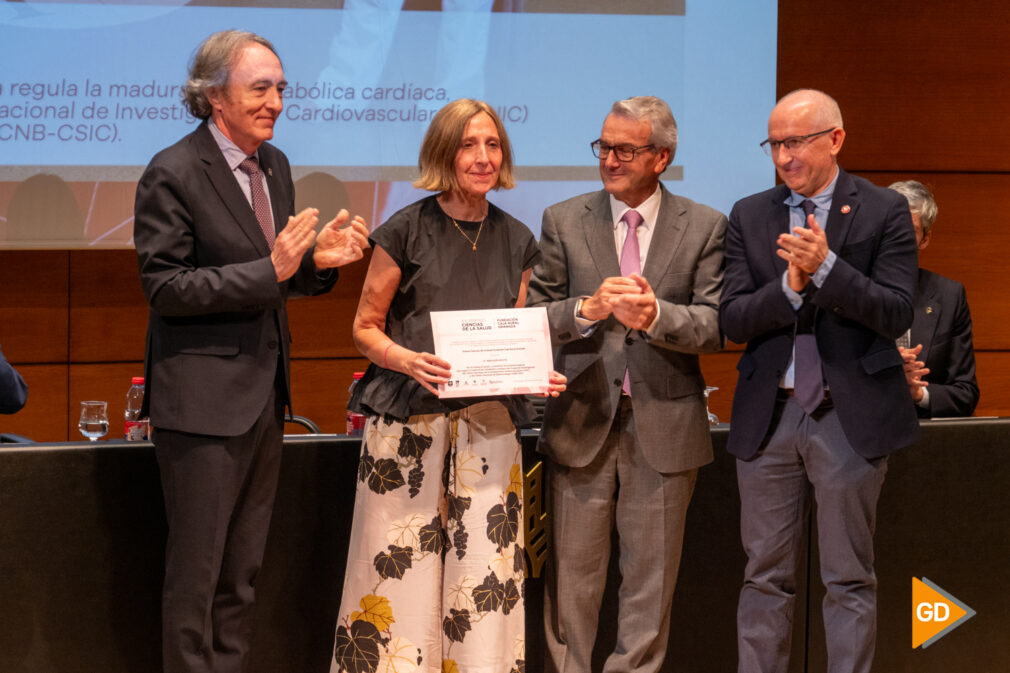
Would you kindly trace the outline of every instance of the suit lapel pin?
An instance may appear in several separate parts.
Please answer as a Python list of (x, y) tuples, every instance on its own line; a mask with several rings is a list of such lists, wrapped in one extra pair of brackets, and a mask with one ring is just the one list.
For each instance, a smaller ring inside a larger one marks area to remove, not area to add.
[(933, 311), (933, 307), (931, 306), (927, 306), (925, 310), (925, 311), (927, 315), (932, 313)]
[(851, 211), (851, 207), (847, 204), (842, 206), (840, 210), (842, 214), (847, 214)]
[(268, 176), (272, 177), (272, 168), (268, 167), (267, 170), (267, 172)]

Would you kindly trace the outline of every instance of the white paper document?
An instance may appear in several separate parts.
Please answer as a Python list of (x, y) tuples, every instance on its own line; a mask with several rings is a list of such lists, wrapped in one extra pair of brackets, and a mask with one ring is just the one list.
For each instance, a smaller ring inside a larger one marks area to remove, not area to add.
[(547, 393), (552, 359), (548, 319), (545, 307), (534, 308), (431, 312), (435, 354), (451, 365), (451, 381), (438, 386), (440, 398), (493, 396), (516, 394)]

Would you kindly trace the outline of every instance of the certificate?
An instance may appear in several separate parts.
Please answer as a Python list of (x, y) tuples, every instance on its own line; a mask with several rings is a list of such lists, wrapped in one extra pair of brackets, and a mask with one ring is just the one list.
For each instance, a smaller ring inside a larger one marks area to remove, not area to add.
[(489, 396), (533, 393), (546, 394), (549, 389), (549, 374), (552, 364), (548, 318), (545, 307), (531, 308), (431, 312), (435, 354), (451, 365), (451, 380), (438, 386), (440, 398)]

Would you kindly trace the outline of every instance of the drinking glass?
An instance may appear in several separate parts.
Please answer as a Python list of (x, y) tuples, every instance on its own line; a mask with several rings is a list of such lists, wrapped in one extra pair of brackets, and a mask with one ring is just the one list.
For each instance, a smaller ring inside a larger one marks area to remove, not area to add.
[(710, 425), (714, 426), (719, 424), (719, 420), (717, 416), (708, 409), (708, 404), (710, 393), (718, 390), (718, 387), (710, 386), (705, 387), (704, 395), (706, 404), (707, 415)]
[(103, 401), (81, 401), (81, 408), (80, 419), (78, 425), (80, 432), (92, 442), (97, 441), (97, 439), (106, 435), (108, 431), (109, 423), (107, 413), (107, 402)]

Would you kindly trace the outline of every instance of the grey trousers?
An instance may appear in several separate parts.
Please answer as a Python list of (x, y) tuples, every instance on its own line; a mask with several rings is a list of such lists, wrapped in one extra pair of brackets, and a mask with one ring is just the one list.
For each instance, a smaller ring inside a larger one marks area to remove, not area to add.
[(855, 453), (843, 434), (835, 409), (826, 404), (809, 416), (792, 399), (777, 401), (772, 431), (763, 450), (750, 461), (737, 460), (738, 483), (741, 500), (741, 537), (748, 560), (738, 606), (739, 673), (780, 673), (788, 669), (795, 600), (795, 577), (801, 538), (813, 495), (817, 505), (816, 517), (822, 580), (827, 591), (822, 608), (826, 635), (829, 673), (868, 673), (872, 664), (876, 633), (876, 579), (873, 568), (873, 539), (877, 503), (886, 471), (886, 457), (869, 461)]
[(671, 606), (680, 561), (686, 513), (696, 481), (697, 469), (668, 474), (659, 473), (649, 466), (636, 444), (630, 399), (624, 397), (604, 446), (589, 466), (576, 468), (549, 463), (549, 473), (553, 535), (550, 560), (547, 568), (544, 615), (547, 651), (546, 672), (589, 673), (611, 552), (611, 535), (615, 525), (619, 540), (619, 562), (622, 579), (618, 597), (617, 643), (602, 669), (607, 673), (653, 673), (663, 665), (669, 636)]

